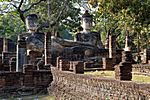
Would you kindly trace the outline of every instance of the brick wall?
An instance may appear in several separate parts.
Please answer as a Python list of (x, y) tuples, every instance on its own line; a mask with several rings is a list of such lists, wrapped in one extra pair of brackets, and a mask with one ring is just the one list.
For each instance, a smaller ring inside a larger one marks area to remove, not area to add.
[(15, 91), (21, 87), (21, 78), (23, 74), (22, 73), (10, 72), (0, 72), (0, 97), (11, 93), (12, 92), (17, 92)]
[(51, 71), (49, 70), (35, 70), (31, 71), (31, 70), (25, 73), (15, 72), (10, 72), (6, 71), (0, 72), (0, 97), (8, 95), (10, 96), (10, 94), (17, 95), (18, 95), (18, 91), (22, 91), (22, 89), (25, 90), (25, 89), (29, 89), (31, 90), (30, 92), (34, 94), (34, 93), (45, 92), (43, 93), (47, 92), (47, 88), (49, 85), (51, 81), (52, 83), (52, 78)]
[(105, 99), (112, 100), (149, 100), (150, 98), (150, 84), (140, 84), (129, 81), (121, 81), (104, 78), (97, 77), (95, 76), (78, 74), (74, 74), (71, 72), (62, 71), (58, 71), (56, 68), (52, 68), (53, 80), (50, 87), (48, 88), (49, 92), (49, 94), (54, 96), (57, 98), (55, 99), (70, 100), (68, 99), (75, 100), (107, 100)]

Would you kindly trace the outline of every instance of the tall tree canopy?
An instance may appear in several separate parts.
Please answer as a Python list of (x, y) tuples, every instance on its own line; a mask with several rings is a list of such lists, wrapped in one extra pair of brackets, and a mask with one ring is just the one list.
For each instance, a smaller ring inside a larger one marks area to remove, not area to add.
[[(25, 16), (29, 14), (33, 13), (38, 15), (40, 19), (39, 24), (40, 22), (40, 26), (44, 25), (49, 21), (53, 29), (58, 30), (59, 30), (59, 27), (63, 26), (64, 28), (71, 29), (77, 27), (80, 23), (79, 19), (79, 15), (80, 9), (75, 7), (75, 3), (79, 3), (79, 1), (77, 0), (62, 0), (60, 3), (60, 0), (0, 0), (0, 4), (1, 8), (0, 11), (1, 21), (0, 26), (1, 26), (0, 30), (4, 32), (3, 34), (8, 32), (3, 28), (8, 26), (6, 25), (9, 24), (9, 26), (13, 27), (9, 33), (16, 33), (14, 34), (21, 32), (20, 29), (22, 29), (23, 32), (25, 29), (25, 27), (19, 27), (20, 26), (24, 26), (25, 22)], [(48, 5), (50, 6), (49, 13), (50, 16), (48, 18)], [(16, 28), (20, 30), (14, 31), (15, 26), (20, 28)], [(8, 21), (5, 20), (9, 19), (8, 20)], [(6, 21), (6, 23), (3, 22)], [(13, 23), (14, 25), (12, 25)], [(17, 24), (18, 23), (20, 24)]]
[(117, 26), (116, 31), (120, 34), (118, 38), (118, 40), (120, 43), (121, 45), (124, 41), (124, 37), (127, 31), (128, 32), (134, 44), (140, 48), (145, 48), (149, 46), (150, 45), (149, 42), (150, 26), (150, 0), (89, 0), (89, 4), (90, 4), (94, 7), (98, 7), (98, 9), (95, 13), (96, 30), (97, 29), (101, 29), (103, 33), (107, 33), (109, 30), (109, 29)]

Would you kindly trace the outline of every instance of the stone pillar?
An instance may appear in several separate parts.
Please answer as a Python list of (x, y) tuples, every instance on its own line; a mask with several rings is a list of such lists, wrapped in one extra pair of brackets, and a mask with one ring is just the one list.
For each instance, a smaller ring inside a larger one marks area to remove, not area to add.
[(109, 58), (112, 58), (112, 35), (109, 35)]
[(129, 82), (132, 78), (132, 56), (131, 51), (123, 51), (122, 54), (122, 62), (118, 63), (120, 64), (116, 66), (115, 69), (115, 78), (121, 80), (129, 80)]
[(50, 53), (51, 49), (51, 33), (45, 33), (45, 43), (44, 47), (45, 53), (45, 65), (52, 63), (51, 62), (51, 51)]
[(116, 63), (116, 36), (110, 35), (109, 36), (109, 58), (112, 58), (113, 64), (114, 66)]
[(148, 63), (148, 54), (147, 49), (144, 49), (143, 55), (142, 59), (143, 57), (142, 62), (143, 63), (145, 64)]
[(125, 47), (126, 49), (129, 45), (128, 35), (126, 35)]
[(124, 50), (126, 51), (130, 51), (130, 47), (129, 44), (130, 46), (129, 35), (127, 32), (125, 39), (125, 46)]
[(105, 49), (108, 49), (109, 47), (109, 39), (107, 37), (105, 44)]
[(5, 38), (3, 38), (3, 46), (2, 57), (2, 61), (3, 65), (5, 62), (4, 59), (5, 61), (5, 57), (4, 53), (8, 52), (8, 40)]
[(16, 71), (19, 72), (23, 72), (23, 65), (26, 64), (27, 60), (27, 56), (26, 43), (25, 38), (21, 38), (23, 39), (19, 39), (17, 45), (17, 53), (16, 60), (17, 58), (16, 65)]
[(3, 38), (3, 52), (8, 52), (8, 40), (5, 38)]
[(108, 32), (106, 36), (105, 47), (105, 49), (108, 49), (109, 47), (109, 37), (110, 33)]

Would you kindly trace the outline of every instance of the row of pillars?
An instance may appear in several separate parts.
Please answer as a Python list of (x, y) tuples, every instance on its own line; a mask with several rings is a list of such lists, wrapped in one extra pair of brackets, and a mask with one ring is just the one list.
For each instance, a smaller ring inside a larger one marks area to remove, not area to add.
[[(16, 64), (16, 71), (19, 72), (23, 72), (23, 65), (26, 64), (27, 64), (27, 46), (26, 41), (24, 37), (20, 38), (22, 37), (18, 36), (17, 46), (17, 50), (16, 61), (17, 59)], [(44, 47), (45, 53), (44, 51), (45, 55), (44, 53), (45, 57), (45, 65), (50, 65), (51, 53), (50, 55), (51, 43), (51, 37), (50, 33), (45, 33), (45, 43)]]
[[(23, 64), (26, 64), (27, 62), (27, 54), (26, 50), (27, 51), (26, 47), (26, 43), (25, 39), (18, 37), (17, 50), (17, 60), (16, 71), (22, 72), (23, 68)], [(105, 48), (109, 48), (109, 58), (112, 58), (113, 63), (115, 64), (116, 60), (116, 36), (109, 34), (107, 37), (107, 42), (106, 40), (107, 45), (106, 43)], [(45, 55), (45, 65), (46, 65), (50, 64), (51, 54), (50, 55), (51, 43), (51, 37), (50, 33), (45, 33), (45, 43), (44, 47), (45, 53), (44, 51)]]
[[(105, 46), (106, 49), (109, 49), (109, 58), (112, 58), (112, 60), (114, 63), (115, 65), (116, 59), (116, 36), (114, 35), (111, 34), (113, 33), (108, 33), (110, 34), (107, 34)], [(131, 51), (129, 45), (129, 34), (126, 34), (125, 42), (125, 46), (124, 51)]]

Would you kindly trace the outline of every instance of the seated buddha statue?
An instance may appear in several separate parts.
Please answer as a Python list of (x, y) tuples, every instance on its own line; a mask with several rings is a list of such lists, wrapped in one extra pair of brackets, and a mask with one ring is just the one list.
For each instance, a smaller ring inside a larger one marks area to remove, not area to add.
[(83, 43), (95, 46), (99, 48), (102, 48), (102, 44), (100, 34), (97, 32), (92, 32), (91, 30), (93, 21), (92, 23), (92, 15), (89, 14), (88, 11), (85, 11), (85, 12), (82, 17), (82, 27), (80, 27), (78, 28), (79, 32), (76, 34), (75, 39), (77, 41), (83, 42)]

